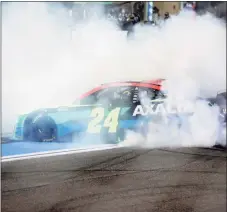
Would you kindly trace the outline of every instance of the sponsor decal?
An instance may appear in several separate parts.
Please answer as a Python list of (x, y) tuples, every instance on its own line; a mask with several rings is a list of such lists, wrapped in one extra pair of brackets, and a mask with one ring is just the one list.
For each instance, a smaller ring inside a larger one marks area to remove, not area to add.
[(138, 115), (145, 116), (149, 115), (168, 114), (173, 114), (184, 113), (188, 114), (193, 113), (195, 105), (192, 103), (188, 101), (183, 102), (181, 103), (173, 104), (165, 102), (160, 102), (160, 100), (156, 100), (154, 101), (150, 101), (150, 104), (144, 105), (137, 105), (134, 111), (132, 116), (136, 116)]

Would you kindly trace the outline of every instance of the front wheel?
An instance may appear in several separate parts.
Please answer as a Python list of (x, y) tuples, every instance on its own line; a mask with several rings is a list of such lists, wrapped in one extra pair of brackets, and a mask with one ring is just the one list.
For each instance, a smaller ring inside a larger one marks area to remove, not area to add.
[(42, 142), (49, 142), (56, 141), (57, 139), (57, 126), (53, 119), (47, 116), (42, 116), (38, 118), (32, 123), (32, 140)]

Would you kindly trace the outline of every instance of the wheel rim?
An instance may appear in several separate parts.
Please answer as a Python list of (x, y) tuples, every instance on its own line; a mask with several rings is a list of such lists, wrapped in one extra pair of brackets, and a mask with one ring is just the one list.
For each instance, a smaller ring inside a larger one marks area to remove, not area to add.
[(49, 119), (44, 118), (40, 118), (35, 124), (34, 132), (35, 132), (34, 136), (35, 140), (43, 141), (45, 142), (52, 141), (56, 139), (56, 127), (54, 123)]

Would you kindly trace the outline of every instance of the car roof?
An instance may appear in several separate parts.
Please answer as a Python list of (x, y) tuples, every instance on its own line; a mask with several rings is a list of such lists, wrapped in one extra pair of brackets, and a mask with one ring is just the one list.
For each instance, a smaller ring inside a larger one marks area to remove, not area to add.
[(154, 80), (150, 80), (136, 81), (125, 81), (113, 82), (101, 84), (101, 85), (110, 86), (114, 86), (114, 85), (118, 86), (122, 84), (128, 83), (128, 84), (132, 83), (131, 84), (143, 83), (142, 84), (146, 83), (144, 84), (150, 84), (157, 85), (161, 86), (162, 82), (166, 79), (152, 79)]
[(87, 92), (80, 96), (80, 99), (84, 98), (96, 92), (97, 91), (107, 88), (112, 87), (132, 86), (137, 87), (142, 87), (151, 88), (156, 90), (160, 90), (161, 89), (161, 85), (164, 80), (165, 79), (153, 79), (155, 80), (139, 81), (127, 81), (113, 82), (102, 84)]

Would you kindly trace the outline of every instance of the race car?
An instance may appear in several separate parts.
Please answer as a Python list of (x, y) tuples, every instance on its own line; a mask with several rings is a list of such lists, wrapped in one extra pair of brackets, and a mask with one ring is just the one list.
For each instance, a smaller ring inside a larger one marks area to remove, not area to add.
[[(146, 128), (144, 123), (155, 120), (156, 114), (151, 114), (149, 109), (144, 107), (144, 102), (141, 102), (141, 99), (148, 99), (149, 102), (152, 102), (152, 109), (154, 109), (165, 101), (167, 95), (162, 89), (162, 85), (163, 79), (154, 79), (156, 80), (144, 81), (132, 81), (118, 82), (103, 84), (87, 92), (78, 98), (71, 106), (40, 109), (19, 117), (15, 127), (14, 135), (14, 139), (45, 142), (62, 141), (79, 141), (82, 135), (89, 135), (92, 140), (99, 138), (102, 142), (109, 143), (115, 143), (124, 140), (125, 131), (130, 130), (138, 130), (142, 133), (146, 133)], [(216, 98), (209, 99), (209, 103), (213, 105), (217, 103), (216, 99), (223, 94), (218, 94)], [(222, 102), (222, 110), (220, 113), (225, 115), (226, 107)], [(143, 98), (145, 94), (147, 98)]]

